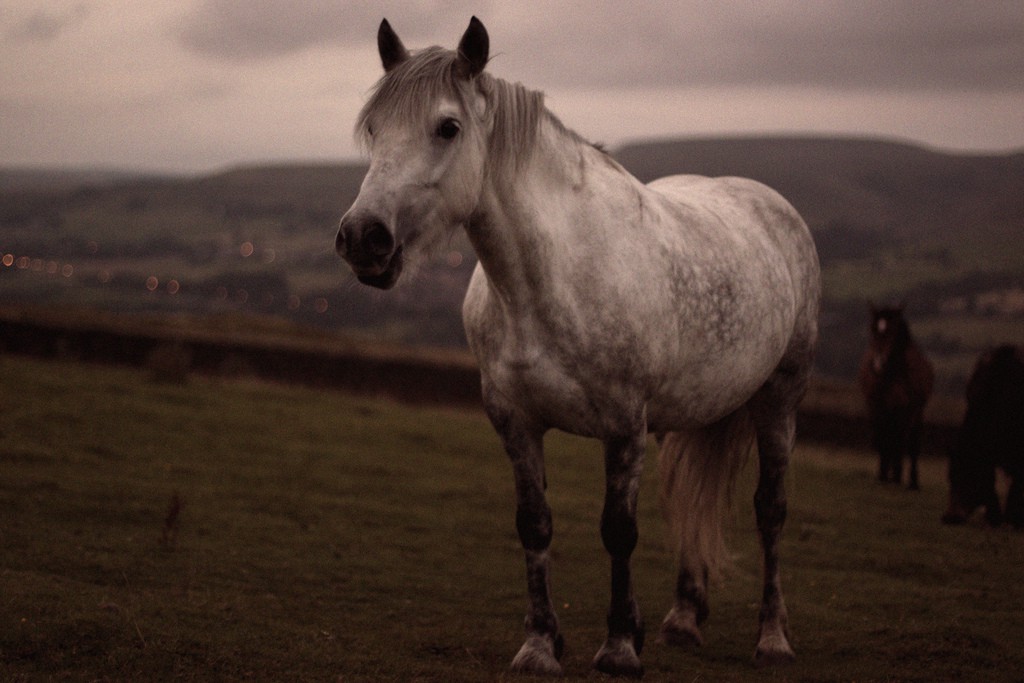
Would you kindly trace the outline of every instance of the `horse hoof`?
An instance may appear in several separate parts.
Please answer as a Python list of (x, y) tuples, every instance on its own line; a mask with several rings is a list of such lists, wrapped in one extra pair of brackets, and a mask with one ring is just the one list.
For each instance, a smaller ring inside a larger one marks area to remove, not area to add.
[(695, 648), (703, 645), (703, 639), (697, 624), (697, 617), (695, 613), (688, 611), (681, 611), (673, 607), (662, 623), (660, 634), (660, 641), (671, 646), (686, 648)]
[(528, 638), (514, 658), (510, 668), (514, 673), (551, 676), (562, 676), (562, 669), (557, 657), (561, 654), (561, 636), (557, 637), (554, 643), (551, 638), (535, 635)]
[(759, 642), (754, 655), (754, 664), (759, 668), (787, 664), (795, 661), (796, 656), (785, 637), (780, 635), (776, 637), (765, 637)]
[(640, 679), (644, 676), (644, 671), (631, 639), (625, 637), (606, 641), (595, 657), (593, 664), (594, 668), (600, 672), (608, 675)]

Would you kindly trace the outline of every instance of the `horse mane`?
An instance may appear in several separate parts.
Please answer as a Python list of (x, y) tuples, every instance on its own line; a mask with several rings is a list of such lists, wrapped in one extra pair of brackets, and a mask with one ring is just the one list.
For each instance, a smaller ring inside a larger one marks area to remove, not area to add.
[(457, 52), (435, 46), (414, 52), (410, 58), (397, 65), (377, 82), (357, 119), (355, 130), (356, 139), (368, 147), (373, 122), (383, 121), (409, 125), (422, 122), (430, 106), (440, 97), (452, 97), (458, 101), (463, 110), (474, 115), (474, 95), (481, 94), (487, 102), (483, 122), (489, 117), (493, 123), (489, 141), (488, 160), (494, 170), (518, 166), (528, 160), (536, 147), (542, 122), (548, 121), (561, 133), (578, 142), (589, 144), (574, 132), (564, 126), (558, 118), (545, 108), (543, 92), (530, 90), (519, 83), (510, 83), (483, 71), (471, 81), (459, 76), (456, 69)]

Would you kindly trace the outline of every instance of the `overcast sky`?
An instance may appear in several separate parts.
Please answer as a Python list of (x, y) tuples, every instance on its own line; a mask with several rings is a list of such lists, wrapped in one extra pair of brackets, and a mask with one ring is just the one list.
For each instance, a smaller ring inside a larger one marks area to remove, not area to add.
[(0, 165), (72, 165), (196, 172), (265, 161), (358, 159), (351, 131), (355, 116), (380, 71), (374, 35), (385, 15), (408, 47), (455, 46), (473, 13), (485, 23), (491, 37), (492, 73), (546, 92), (549, 109), (586, 138), (612, 146), (647, 137), (814, 133), (896, 138), (947, 150), (1004, 151), (1024, 149), (1024, 3), (1020, 0), (770, 0), (695, 2), (684, 0), (634, 1), (456, 1), (354, 2), (324, 0), (0, 0)]

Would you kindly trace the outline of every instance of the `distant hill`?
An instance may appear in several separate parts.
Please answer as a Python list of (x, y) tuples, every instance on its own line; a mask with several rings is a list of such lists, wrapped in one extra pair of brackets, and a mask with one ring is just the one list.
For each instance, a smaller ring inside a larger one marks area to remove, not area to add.
[[(94, 307), (121, 312), (241, 313), (285, 318), (332, 329), (354, 330), (401, 343), (464, 346), (459, 305), (475, 261), (467, 240), (458, 235), (394, 290), (385, 293), (360, 286), (332, 251), (337, 222), (359, 191), (365, 164), (293, 164), (238, 167), (198, 177), (140, 175), (120, 172), (0, 169), (0, 256), (11, 264), (0, 266), (0, 302), (48, 306)], [(1024, 340), (1024, 154), (959, 155), (879, 140), (808, 138), (735, 138), (654, 141), (627, 145), (612, 154), (642, 181), (675, 173), (747, 176), (776, 188), (796, 206), (813, 230), (823, 266), (825, 289), (819, 368), (827, 374), (850, 378), (866, 341), (866, 301), (905, 300), (913, 329), (938, 366), (941, 386), (957, 392), (977, 353), (989, 343)]]
[(102, 186), (151, 178), (169, 179), (173, 176), (165, 174), (152, 174), (123, 170), (38, 168), (18, 167), (0, 168), (0, 191), (58, 191), (71, 189), (85, 185)]
[(824, 256), (846, 256), (844, 249), (862, 250), (865, 242), (886, 243), (920, 240), (950, 244), (977, 236), (986, 241), (993, 231), (1024, 231), (1024, 151), (1006, 155), (961, 155), (934, 151), (908, 144), (865, 139), (775, 138), (740, 138), (659, 141), (629, 145), (615, 152), (616, 159), (643, 181), (679, 172), (715, 176), (736, 175), (760, 180), (779, 191), (792, 202), (815, 231)]

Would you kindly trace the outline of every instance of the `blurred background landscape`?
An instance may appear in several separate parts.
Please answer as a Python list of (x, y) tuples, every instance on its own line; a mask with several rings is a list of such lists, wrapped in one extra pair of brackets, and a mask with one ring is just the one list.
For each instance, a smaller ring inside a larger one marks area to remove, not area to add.
[[(153, 315), (226, 334), (273, 330), (284, 336), (356, 339), (373, 348), (385, 343), (396, 348), (465, 350), (460, 304), (476, 259), (460, 233), (389, 293), (360, 286), (332, 251), (337, 222), (357, 193), (365, 168), (361, 163), (261, 165), (232, 168), (207, 175), (147, 175), (124, 172), (0, 168), (0, 308), (6, 317), (44, 315), (52, 321), (151, 320)], [(852, 380), (866, 342), (868, 303), (905, 303), (912, 329), (937, 368), (939, 393), (959, 395), (978, 352), (998, 342), (1024, 342), (1024, 152), (996, 155), (953, 154), (903, 143), (872, 139), (810, 137), (669, 139), (626, 145), (610, 153), (643, 181), (673, 173), (747, 176), (773, 186), (794, 204), (813, 230), (823, 268), (825, 287), (818, 375), (838, 380)]]
[[(384, 293), (361, 285), (334, 253), (335, 232), (366, 171), (350, 128), (382, 68), (375, 34), (385, 16), (409, 47), (456, 46), (471, 15), (485, 22), (493, 48), (488, 72), (542, 92), (550, 110), (644, 181), (672, 173), (747, 176), (773, 186), (796, 206), (813, 231), (825, 276), (817, 375), (801, 408), (784, 551), (787, 592), (799, 661), (780, 675), (795, 680), (1015, 680), (1024, 666), (1022, 535), (939, 524), (948, 492), (945, 456), (963, 415), (963, 384), (982, 349), (1024, 339), (1024, 2), (861, 0), (695, 3), (649, 0), (642, 6), (608, 0), (357, 2), (194, 0), (147, 2), (9, 0), (0, 5), (0, 477), (0, 595), (0, 680), (494, 680), (521, 641), (521, 550), (513, 522), (513, 485), (501, 445), (480, 409), (479, 376), (463, 335), (460, 308), (476, 258), (459, 232)], [(912, 330), (937, 370), (937, 386), (925, 416), (921, 493), (878, 486), (864, 404), (853, 379), (867, 341), (869, 304), (904, 303)], [(590, 680), (590, 645), (605, 637), (606, 577), (599, 528), (604, 487), (598, 443), (552, 433), (549, 493), (558, 528), (556, 601), (573, 645), (566, 649), (566, 680)], [(761, 573), (750, 496), (743, 492), (729, 524), (737, 567), (716, 597), (701, 655), (655, 646), (645, 652), (646, 680), (764, 680), (764, 673), (746, 665)], [(637, 592), (649, 615), (661, 608), (675, 579), (660, 520), (656, 470), (648, 467), (640, 500)], [(752, 491), (756, 467), (745, 469), (738, 490)]]

